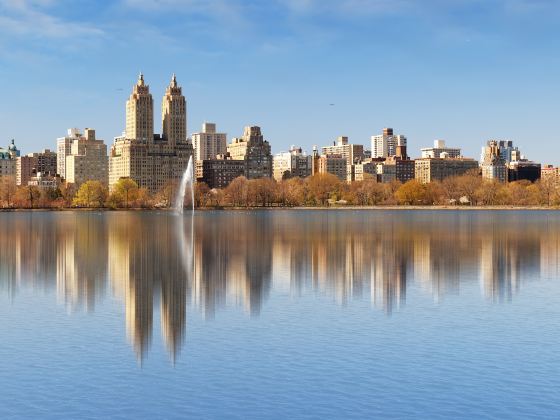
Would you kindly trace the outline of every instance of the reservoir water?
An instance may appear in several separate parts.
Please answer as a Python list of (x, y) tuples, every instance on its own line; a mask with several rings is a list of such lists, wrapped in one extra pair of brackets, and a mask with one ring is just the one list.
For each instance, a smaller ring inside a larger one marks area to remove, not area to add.
[(278, 211), (185, 212), (181, 217), (168, 212), (0, 212), (0, 418), (488, 418), (560, 418), (560, 211), (458, 211), (284, 210)]

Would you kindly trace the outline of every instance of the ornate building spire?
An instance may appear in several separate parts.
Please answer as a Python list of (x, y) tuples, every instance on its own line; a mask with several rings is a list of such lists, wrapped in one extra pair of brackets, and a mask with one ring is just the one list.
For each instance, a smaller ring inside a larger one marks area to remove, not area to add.
[(149, 91), (149, 86), (144, 83), (144, 77), (140, 72), (137, 83), (134, 87), (126, 106), (126, 138), (133, 140), (137, 140), (145, 143), (149, 143), (153, 142), (153, 103), (152, 96)]
[(170, 145), (174, 145), (180, 142), (185, 142), (187, 135), (187, 115), (186, 102), (185, 98), (182, 94), (182, 89), (177, 83), (175, 74), (173, 73), (170, 84), (167, 88), (162, 103), (162, 135), (164, 139), (168, 141)]

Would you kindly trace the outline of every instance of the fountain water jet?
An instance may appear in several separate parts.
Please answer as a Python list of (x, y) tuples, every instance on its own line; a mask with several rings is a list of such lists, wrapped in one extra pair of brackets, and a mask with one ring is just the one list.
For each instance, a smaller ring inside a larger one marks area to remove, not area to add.
[(193, 212), (194, 210), (194, 186), (193, 182), (194, 178), (194, 174), (193, 161), (192, 156), (190, 156), (187, 167), (182, 177), (178, 193), (176, 198), (175, 205), (175, 209), (179, 214), (183, 213), (184, 204), (184, 200), (186, 192), (187, 184), (190, 184), (191, 194), (191, 202)]

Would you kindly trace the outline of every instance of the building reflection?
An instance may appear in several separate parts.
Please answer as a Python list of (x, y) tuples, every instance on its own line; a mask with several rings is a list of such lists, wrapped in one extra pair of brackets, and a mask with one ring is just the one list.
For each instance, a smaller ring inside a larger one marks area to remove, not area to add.
[(413, 288), (441, 303), (447, 295), (459, 295), (462, 287), (479, 284), (483, 297), (493, 302), (509, 302), (532, 279), (540, 277), (558, 277), (560, 264), (560, 219), (550, 216), (533, 219), (529, 227), (521, 214), (489, 213), (474, 217), (472, 212), (419, 213), (412, 217), (405, 213), (396, 217), (389, 212), (298, 212), (261, 212), (198, 212), (192, 217), (179, 218), (169, 213), (137, 213), (133, 212), (21, 213), (3, 214), (0, 218), (0, 295), (16, 300), (20, 289), (55, 295), (71, 311), (94, 311), (108, 295), (123, 302), (128, 340), (140, 363), (144, 360), (153, 340), (154, 323), (159, 316), (161, 336), (173, 363), (186, 343), (188, 309), (199, 310), (206, 320), (227, 308), (239, 308), (251, 316), (260, 316), (272, 293), (287, 293), (294, 298), (312, 293), (321, 298), (328, 298), (342, 306), (357, 300), (369, 301), (373, 306), (389, 316), (406, 304), (407, 293)]

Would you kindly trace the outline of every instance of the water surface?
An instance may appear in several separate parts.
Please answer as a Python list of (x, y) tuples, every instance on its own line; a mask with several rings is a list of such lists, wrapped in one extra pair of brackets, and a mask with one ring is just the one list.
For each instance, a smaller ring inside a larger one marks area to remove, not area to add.
[(558, 280), (560, 252), (560, 213), (520, 211), (324, 211), (187, 212), (181, 217), (161, 212), (0, 212), (0, 417), (81, 418), (177, 417), (212, 418), (362, 418), (366, 417), (473, 418), (560, 417), (560, 284)]

